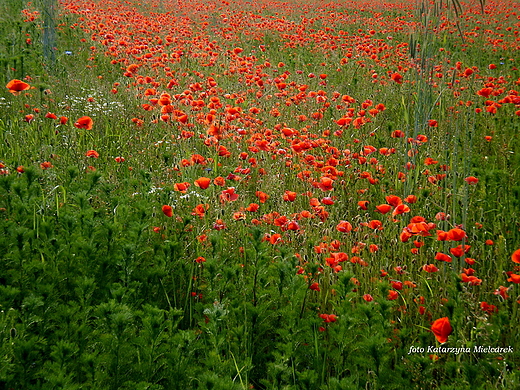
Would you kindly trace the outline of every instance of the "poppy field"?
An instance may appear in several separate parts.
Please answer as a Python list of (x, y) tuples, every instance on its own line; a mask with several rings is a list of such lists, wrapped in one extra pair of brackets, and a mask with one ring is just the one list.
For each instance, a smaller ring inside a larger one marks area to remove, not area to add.
[(520, 7), (517, 1), (369, 1), (125, 0), (5, 0), (0, 6), (0, 331), (0, 387), (8, 389), (324, 389), (520, 389), (520, 179)]

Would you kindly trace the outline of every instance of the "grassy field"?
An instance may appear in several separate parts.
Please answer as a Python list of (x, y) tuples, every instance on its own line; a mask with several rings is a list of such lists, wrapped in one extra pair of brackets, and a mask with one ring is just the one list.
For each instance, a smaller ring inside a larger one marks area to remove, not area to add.
[(31, 2), (5, 0), (0, 7), (0, 387), (8, 389), (338, 389), (520, 389), (520, 138), (519, 4), (515, 1), (460, 2), (258, 1), (39, 0)]

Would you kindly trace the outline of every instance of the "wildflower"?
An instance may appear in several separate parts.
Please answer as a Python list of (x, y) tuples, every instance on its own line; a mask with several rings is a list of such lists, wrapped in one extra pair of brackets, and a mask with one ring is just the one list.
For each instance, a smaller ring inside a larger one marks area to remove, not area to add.
[(47, 161), (40, 163), (40, 167), (43, 169), (48, 169), (53, 167), (52, 163), (51, 163)]
[(321, 202), (326, 205), (333, 205), (335, 203), (333, 198), (329, 197), (326, 197), (322, 198)]
[(396, 290), (402, 290), (403, 286), (403, 283), (400, 281), (392, 281), (391, 283), (392, 287)]
[(296, 199), (297, 195), (297, 193), (292, 191), (286, 190), (283, 196), (283, 200), (286, 201), (292, 202)]
[(84, 116), (80, 118), (74, 123), (75, 128), (82, 129), (91, 130), (93, 126), (93, 121), (90, 117), (86, 116)]
[(280, 243), (282, 240), (281, 235), (277, 233), (278, 234), (274, 234), (269, 237), (269, 242), (273, 245)]
[(213, 181), (214, 184), (218, 186), (224, 186), (225, 184), (225, 179), (223, 177), (219, 176), (220, 177), (216, 177)]
[(182, 193), (186, 193), (187, 189), (190, 187), (190, 183), (186, 182), (182, 182), (184, 183), (175, 183), (174, 186), (174, 190)]
[(416, 203), (417, 201), (417, 196), (413, 195), (408, 195), (405, 199), (406, 202), (410, 204)]
[(211, 179), (210, 179), (206, 177), (200, 177), (199, 179), (195, 180), (194, 185), (202, 189), (207, 189), (211, 183)]
[(288, 230), (295, 231), (299, 230), (300, 228), (299, 224), (295, 221), (289, 221), (286, 226), (285, 228)]
[(319, 283), (315, 282), (313, 283), (309, 286), (309, 290), (310, 288), (311, 290), (319, 292), (320, 290), (320, 288)]
[(165, 216), (170, 217), (174, 216), (173, 215), (173, 210), (171, 206), (167, 205), (163, 205), (162, 208), (162, 212), (163, 212)]
[(87, 157), (92, 157), (97, 158), (99, 157), (99, 153), (97, 151), (93, 150), (88, 150), (85, 155)]
[(387, 297), (388, 300), (395, 300), (397, 299), (399, 294), (398, 293), (397, 291), (393, 290), (389, 290)]
[(509, 295), (507, 294), (509, 290), (509, 288), (504, 286), (500, 286), (499, 288), (494, 291), (495, 296), (496, 295), (499, 295), (505, 300), (509, 298)]
[(230, 187), (225, 190), (222, 191), (220, 195), (220, 199), (222, 203), (224, 203), (230, 201), (235, 201), (237, 200), (239, 195), (235, 193), (235, 189), (234, 187)]
[(478, 183), (479, 179), (473, 176), (470, 176), (464, 179), (468, 184), (473, 185)]
[(363, 201), (359, 201), (358, 203), (358, 207), (363, 210), (367, 210), (368, 208), (368, 204), (371, 202), (364, 200)]
[(391, 75), (391, 79), (395, 82), (399, 84), (402, 84), (403, 80), (402, 82), (402, 75), (400, 75), (400, 74), (396, 72)]
[(19, 95), (22, 91), (27, 90), (31, 88), (30, 85), (20, 80), (14, 79), (13, 78), (6, 86), (6, 87), (9, 91), (11, 93), (16, 96), (17, 95)]
[(191, 214), (200, 218), (203, 218), (205, 214), (205, 212), (209, 209), (209, 205), (207, 204), (199, 204), (193, 209)]
[(370, 302), (374, 300), (373, 299), (372, 295), (368, 294), (365, 294), (364, 293), (363, 298), (366, 302)]
[(389, 212), (392, 208), (390, 205), (386, 204), (382, 204), (377, 206), (376, 207), (376, 211), (382, 214), (385, 214)]
[(333, 189), (333, 185), (334, 181), (331, 178), (327, 177), (321, 177), (320, 181), (317, 186), (323, 191), (330, 191)]
[(410, 207), (404, 204), (399, 204), (394, 210), (392, 213), (392, 216), (400, 215), (401, 214), (410, 212)]
[(516, 284), (520, 284), (520, 275), (512, 273), (508, 273), (509, 278), (507, 279), (508, 281)]
[(452, 262), (452, 258), (450, 256), (440, 252), (437, 252), (435, 258), (436, 260), (448, 262)]
[(200, 256), (198, 257), (194, 260), (194, 261), (199, 264), (203, 264), (201, 263), (206, 262), (206, 259), (204, 257)]
[(480, 305), (481, 309), (491, 315), (491, 314), (496, 313), (498, 312), (498, 308), (494, 305), (491, 304), (491, 305), (486, 302), (481, 302)]
[(336, 322), (337, 320), (337, 316), (334, 314), (320, 314), (319, 317), (323, 319), (326, 323)]
[(444, 317), (438, 319), (433, 322), (430, 329), (434, 334), (437, 340), (440, 344), (447, 342), (448, 336), (452, 333), (453, 329), (451, 325), (448, 317)]
[(471, 247), (468, 245), (463, 245), (465, 246), (460, 245), (454, 248), (450, 248), (450, 253), (456, 257), (460, 257), (464, 254), (468, 252)]
[(430, 273), (438, 272), (440, 270), (433, 264), (427, 264), (423, 265), (422, 269), (427, 272)]
[(352, 231), (353, 228), (350, 222), (346, 221), (340, 221), (336, 228), (339, 232), (348, 232)]
[(213, 225), (213, 229), (218, 231), (221, 230), (226, 229), (226, 226), (222, 219), (217, 219)]
[(467, 237), (465, 232), (461, 229), (459, 228), (455, 228), (450, 230), (447, 232), (447, 237), (449, 240), (456, 241), (461, 241), (465, 238)]
[(256, 212), (259, 208), (260, 206), (258, 204), (254, 203), (250, 203), (250, 204), (247, 208), (246, 206), (246, 211), (252, 212)]
[(463, 273), (460, 275), (461, 277), (462, 282), (471, 284), (472, 285), (476, 286), (481, 284), (482, 282), (482, 280), (472, 275), (468, 275), (467, 273)]
[(264, 203), (269, 199), (269, 195), (261, 191), (256, 191), (255, 194), (255, 196), (259, 199), (260, 203)]
[(511, 260), (516, 263), (520, 264), (520, 249), (517, 249), (511, 256)]

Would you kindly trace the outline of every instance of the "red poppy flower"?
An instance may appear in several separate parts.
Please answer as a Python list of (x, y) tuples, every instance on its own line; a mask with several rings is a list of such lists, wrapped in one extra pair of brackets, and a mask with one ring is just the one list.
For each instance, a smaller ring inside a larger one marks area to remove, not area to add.
[(20, 80), (14, 79), (9, 82), (6, 86), (6, 87), (9, 91), (11, 93), (14, 95), (19, 95), (22, 91), (30, 89), (30, 85)]
[(473, 185), (478, 183), (479, 179), (473, 176), (470, 176), (464, 179), (468, 184)]
[(97, 158), (99, 157), (99, 153), (97, 151), (93, 150), (88, 150), (85, 155), (87, 157), (92, 157)]
[(286, 190), (283, 196), (283, 200), (291, 202), (295, 200), (297, 196), (297, 193), (292, 191)]
[(471, 247), (468, 245), (463, 245), (465, 246), (460, 245), (454, 248), (450, 248), (450, 253), (455, 256), (457, 257), (461, 257), (464, 254), (468, 252)]
[(211, 179), (210, 179), (206, 177), (200, 177), (199, 179), (195, 180), (194, 185), (202, 189), (207, 189), (211, 183)]
[(410, 207), (404, 204), (399, 204), (394, 210), (392, 213), (392, 216), (401, 215), (401, 214), (410, 212)]
[(363, 201), (359, 201), (358, 203), (358, 207), (363, 210), (367, 210), (368, 208), (368, 204), (371, 202), (364, 200)]
[(224, 186), (225, 184), (225, 179), (223, 177), (219, 176), (214, 179), (213, 183), (218, 186)]
[(403, 286), (403, 283), (400, 281), (392, 281), (391, 283), (392, 287), (396, 290), (402, 290)]
[(259, 205), (255, 203), (251, 203), (247, 208), (246, 206), (246, 211), (252, 212), (256, 212), (259, 208), (260, 207)]
[(511, 273), (507, 276), (509, 276), (508, 281), (516, 284), (520, 284), (520, 275), (512, 273)]
[(397, 83), (400, 84), (403, 82), (402, 79), (402, 75), (400, 75), (400, 74), (396, 72), (391, 75), (391, 79)]
[(323, 191), (330, 191), (333, 189), (333, 185), (334, 181), (331, 178), (327, 177), (321, 177), (320, 181), (317, 186)]
[(309, 290), (310, 289), (314, 291), (318, 291), (319, 293), (320, 289), (319, 283), (315, 282), (313, 283), (309, 286)]
[(452, 262), (452, 258), (450, 256), (440, 252), (437, 252), (435, 258), (437, 260), (448, 262)]
[(205, 214), (205, 212), (209, 209), (209, 205), (207, 204), (199, 204), (193, 209), (191, 214), (200, 218), (203, 218)]
[(520, 264), (520, 249), (518, 249), (512, 254), (511, 258), (513, 262)]
[(319, 317), (323, 319), (326, 323), (336, 322), (337, 320), (337, 316), (333, 314), (320, 314)]
[(389, 300), (395, 300), (397, 299), (399, 294), (398, 293), (397, 291), (393, 290), (389, 290), (387, 298)]
[(382, 214), (385, 214), (389, 212), (392, 208), (390, 205), (386, 204), (382, 204), (377, 206), (376, 207), (376, 211)]
[(465, 231), (459, 228), (455, 228), (450, 230), (447, 232), (447, 237), (449, 240), (456, 241), (461, 241), (465, 238), (467, 237)]
[(423, 265), (422, 269), (427, 272), (430, 273), (438, 272), (440, 270), (433, 264), (427, 264)]
[(43, 169), (48, 169), (53, 167), (52, 163), (51, 163), (47, 161), (40, 163), (40, 167)]
[(273, 245), (280, 243), (282, 240), (282, 239), (281, 235), (277, 233), (278, 234), (274, 234), (269, 237), (269, 242)]
[(476, 286), (481, 284), (482, 282), (482, 280), (472, 275), (468, 275), (467, 273), (463, 273), (459, 276), (461, 276), (462, 282), (471, 284), (472, 285)]
[(260, 203), (264, 203), (269, 199), (269, 195), (261, 191), (256, 191), (255, 194), (255, 196), (259, 199)]
[(413, 204), (417, 202), (417, 196), (413, 195), (410, 195), (406, 197), (405, 200), (408, 203)]
[(509, 290), (509, 288), (504, 286), (500, 286), (499, 288), (495, 290), (494, 294), (497, 295), (499, 295), (505, 300), (509, 298), (509, 295), (507, 294)]
[(235, 188), (233, 187), (231, 187), (227, 189), (222, 191), (220, 195), (221, 202), (225, 203), (226, 202), (231, 201), (235, 201), (237, 200), (239, 195), (235, 193)]
[(86, 116), (84, 116), (80, 118), (74, 123), (75, 128), (82, 129), (91, 130), (93, 126), (93, 121), (90, 117)]
[(363, 298), (366, 302), (370, 302), (373, 301), (373, 297), (369, 294), (365, 294), (364, 293)]
[(174, 186), (174, 190), (182, 193), (186, 193), (187, 189), (189, 188), (191, 184), (187, 182), (182, 182), (184, 183), (175, 183)]
[(481, 302), (480, 305), (481, 309), (491, 315), (491, 314), (496, 313), (498, 312), (498, 308), (495, 305), (489, 304), (486, 302)]
[(353, 228), (350, 222), (346, 221), (340, 221), (336, 228), (339, 232), (348, 232), (352, 231)]
[(172, 217), (173, 215), (173, 210), (171, 206), (167, 205), (163, 205), (162, 208), (162, 212), (168, 217)]
[(388, 196), (384, 197), (389, 205), (396, 207), (403, 203), (402, 202), (401, 198), (395, 195), (390, 195)]
[(440, 344), (447, 342), (448, 336), (452, 333), (453, 329), (448, 318), (449, 317), (443, 317), (438, 319), (433, 322), (431, 326), (431, 330), (434, 334), (437, 340)]

